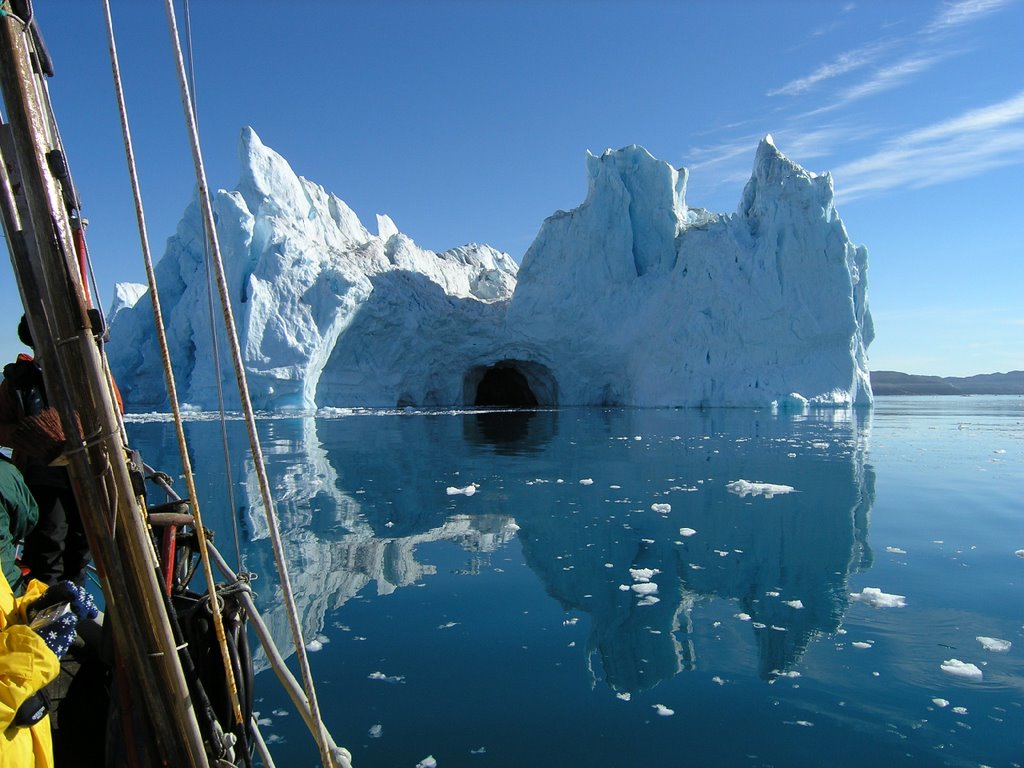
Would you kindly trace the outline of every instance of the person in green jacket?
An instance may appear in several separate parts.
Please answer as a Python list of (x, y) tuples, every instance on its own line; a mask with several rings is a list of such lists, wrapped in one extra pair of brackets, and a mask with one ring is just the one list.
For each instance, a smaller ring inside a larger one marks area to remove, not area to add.
[(37, 524), (39, 517), (39, 510), (34, 497), (26, 485), (20, 472), (6, 456), (0, 453), (0, 560), (5, 578), (15, 595), (20, 595), (24, 588), (24, 581), (21, 570), (16, 562), (17, 546)]

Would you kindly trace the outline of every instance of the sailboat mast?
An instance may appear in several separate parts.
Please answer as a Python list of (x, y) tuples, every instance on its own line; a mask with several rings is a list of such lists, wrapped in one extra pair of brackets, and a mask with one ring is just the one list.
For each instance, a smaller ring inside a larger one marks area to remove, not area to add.
[(48, 106), (41, 102), (46, 86), (38, 70), (38, 56), (30, 48), (31, 29), (20, 20), (7, 15), (0, 18), (0, 83), (8, 122), (0, 127), (0, 149), (4, 157), (0, 173), (0, 206), (12, 262), (51, 405), (58, 410), (67, 439), (65, 450), (70, 476), (98, 571), (103, 580), (107, 619), (113, 632), (119, 684), (128, 686), (132, 697), (127, 714), (134, 724), (125, 729), (144, 739), (138, 757), (155, 765), (208, 766), (208, 761), (183, 674), (159, 581), (156, 557), (142, 505), (133, 486), (115, 405), (89, 320), (63, 190), (53, 171), (62, 159), (50, 136)]

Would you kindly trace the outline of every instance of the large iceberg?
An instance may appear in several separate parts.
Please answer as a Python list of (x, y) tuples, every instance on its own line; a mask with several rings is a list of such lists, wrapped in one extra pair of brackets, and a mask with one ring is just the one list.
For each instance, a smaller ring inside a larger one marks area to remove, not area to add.
[[(769, 136), (761, 142), (737, 213), (723, 216), (685, 205), (686, 173), (654, 158), (638, 145), (587, 157), (589, 193), (580, 207), (548, 217), (519, 267), (511, 257), (485, 245), (469, 244), (439, 254), (419, 247), (386, 216), (377, 216), (377, 235), (372, 234), (344, 202), (294, 171), (248, 127), (241, 137), (242, 176), (236, 191), (217, 191), (212, 202), (249, 385), (257, 409), (477, 405), (785, 406), (794, 402), (838, 406), (871, 403), (866, 350), (874, 334), (866, 296), (867, 250), (852, 244), (835, 209), (831, 176), (809, 173), (780, 154)], [(180, 398), (202, 409), (217, 405), (216, 349), (229, 405), (235, 390), (223, 329), (211, 333), (210, 294), (200, 213), (195, 202), (188, 208), (155, 271)], [(109, 358), (125, 402), (134, 407), (162, 407), (167, 400), (148, 293), (120, 285), (110, 314)]]

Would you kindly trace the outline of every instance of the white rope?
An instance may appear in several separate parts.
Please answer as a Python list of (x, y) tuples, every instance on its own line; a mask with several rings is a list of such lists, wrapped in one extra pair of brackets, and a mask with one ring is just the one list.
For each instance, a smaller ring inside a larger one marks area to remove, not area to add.
[[(216, 586), (210, 561), (194, 476), (188, 454), (167, 342), (145, 222), (144, 214), (120, 73), (109, 0), (103, 0), (107, 23), (108, 39), (114, 83), (117, 96), (127, 161), (129, 169), (148, 282), (170, 404), (172, 409), (181, 459), (192, 509), (203, 568), (212, 605), (219, 605), (216, 596)], [(243, 723), (234, 672), (220, 610), (213, 610), (212, 615), (236, 722)]]
[[(211, 262), (208, 233), (204, 238), (204, 263), (206, 270), (206, 284), (207, 306), (210, 323), (210, 336), (221, 430), (221, 436), (225, 475), (225, 485), (228, 497), (237, 569), (243, 571), (237, 511), (233, 489), (234, 485), (231, 467), (221, 361), (215, 318), (213, 286), (213, 270)], [(191, 102), (198, 132), (198, 111), (195, 72), (192, 51), (192, 42), (189, 0), (185, 0), (183, 7), (184, 14)]]
[(191, 101), (179, 37), (173, 0), (164, 0), (177, 67), (182, 104), (189, 133), (199, 190), (199, 200), (209, 238), (226, 331), (234, 365), (241, 404), (249, 433), (250, 445), (266, 515), (285, 606), (312, 716), (317, 726), (313, 731), (325, 766), (348, 768), (346, 762), (331, 752), (327, 732), (321, 718), (286, 563), (276, 512), (274, 507), (250, 398), (221, 255)]

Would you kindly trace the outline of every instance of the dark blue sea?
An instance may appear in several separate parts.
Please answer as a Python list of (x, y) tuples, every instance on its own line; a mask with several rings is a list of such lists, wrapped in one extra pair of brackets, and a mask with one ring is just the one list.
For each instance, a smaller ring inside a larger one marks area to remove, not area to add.
[[(1022, 766), (1024, 756), (1024, 397), (879, 398), (874, 410), (809, 412), (573, 409), (533, 412), (326, 411), (314, 416), (260, 419), (259, 424), (304, 635), (325, 721), (336, 741), (352, 750), (355, 768), (634, 766)], [(257, 602), (285, 655), (294, 656), (243, 421), (227, 421), (227, 463), (218, 420), (195, 415), (186, 425), (205, 523), (228, 562), (256, 573)], [(318, 750), (261, 653), (257, 653), (256, 704), (263, 733), (279, 767), (319, 765)], [(129, 438), (148, 463), (178, 473), (173, 425), (143, 416), (129, 425)]]

